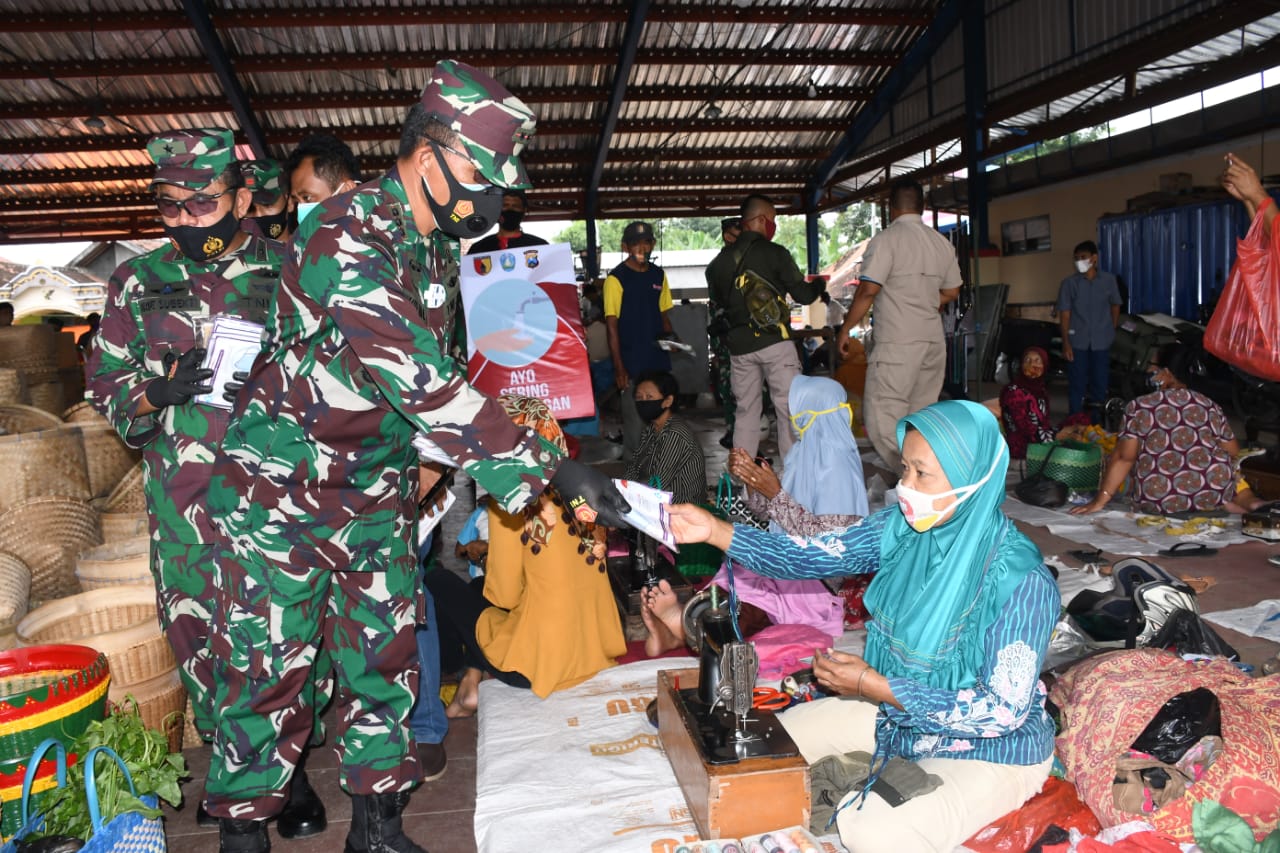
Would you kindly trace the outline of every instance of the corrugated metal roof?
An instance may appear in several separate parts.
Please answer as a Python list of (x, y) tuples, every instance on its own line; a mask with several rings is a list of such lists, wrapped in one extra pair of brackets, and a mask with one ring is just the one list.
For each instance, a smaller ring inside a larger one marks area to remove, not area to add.
[[(959, 0), (651, 0), (598, 187), (602, 216), (727, 213), (749, 191), (775, 194), (784, 210), (800, 210), (809, 181), (943, 6)], [(581, 216), (632, 3), (553, 0), (209, 0), (208, 13), (273, 156), (282, 158), (310, 131), (329, 130), (349, 142), (372, 175), (394, 159), (400, 123), (435, 61), (454, 56), (487, 69), (530, 103), (539, 115), (539, 133), (528, 149), (533, 218)], [(168, 0), (44, 0), (35, 11), (28, 0), (0, 0), (0, 211), (0, 241), (114, 228), (133, 236), (155, 233), (155, 213), (147, 202), (146, 137), (179, 126), (232, 126), (248, 152), (248, 140), (190, 21)], [(996, 123), (1035, 127), (1116, 98), (1115, 87), (1086, 79), (1090, 66), (1116, 63), (1137, 44), (1168, 43), (1168, 52), (1135, 68), (1138, 90), (1190, 73), (1186, 64), (1215, 62), (1276, 38), (1280, 16), (1246, 13), (1265, 0), (1074, 0), (986, 0), (990, 99), (1019, 107)], [(957, 27), (828, 184), (824, 207), (882, 182), (887, 165), (895, 175), (945, 163), (963, 115), (963, 48)], [(1261, 19), (1244, 31), (1218, 19)], [(85, 123), (92, 115), (103, 120), (99, 130)]]

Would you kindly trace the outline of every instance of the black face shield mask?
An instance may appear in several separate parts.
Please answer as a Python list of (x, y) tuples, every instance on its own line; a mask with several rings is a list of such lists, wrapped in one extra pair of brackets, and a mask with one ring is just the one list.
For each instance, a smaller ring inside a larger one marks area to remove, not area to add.
[(185, 257), (197, 262), (205, 262), (220, 255), (226, 251), (236, 233), (240, 230), (240, 225), (232, 210), (228, 210), (225, 216), (210, 226), (204, 227), (173, 225), (163, 224), (165, 233)]
[(502, 190), (492, 185), (464, 185), (457, 181), (445, 162), (442, 150), (435, 142), (430, 142), (432, 149), (450, 193), (447, 204), (440, 204), (433, 198), (426, 180), (422, 178), (422, 186), (437, 226), (447, 234), (462, 239), (471, 239), (481, 236), (491, 229), (501, 214)]
[(522, 211), (511, 209), (509, 210), (502, 210), (499, 216), (499, 220), (500, 228), (507, 231), (519, 231), (525, 213)]

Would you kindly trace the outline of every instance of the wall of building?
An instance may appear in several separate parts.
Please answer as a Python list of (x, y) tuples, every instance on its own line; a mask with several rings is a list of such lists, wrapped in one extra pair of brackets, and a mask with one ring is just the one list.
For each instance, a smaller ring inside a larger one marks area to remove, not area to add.
[(1255, 136), (1149, 162), (1145, 164), (1055, 184), (1039, 189), (996, 198), (989, 206), (990, 233), (994, 242), (999, 242), (1002, 223), (1048, 214), (1050, 218), (1051, 251), (982, 260), (976, 272), (981, 283), (1006, 283), (1010, 285), (1009, 303), (1031, 303), (1055, 300), (1060, 281), (1072, 272), (1072, 250), (1077, 243), (1089, 239), (1097, 240), (1097, 220), (1107, 214), (1125, 213), (1128, 199), (1160, 189), (1159, 175), (1187, 171), (1196, 187), (1216, 185), (1228, 150), (1263, 174), (1280, 172), (1280, 135), (1262, 142)]

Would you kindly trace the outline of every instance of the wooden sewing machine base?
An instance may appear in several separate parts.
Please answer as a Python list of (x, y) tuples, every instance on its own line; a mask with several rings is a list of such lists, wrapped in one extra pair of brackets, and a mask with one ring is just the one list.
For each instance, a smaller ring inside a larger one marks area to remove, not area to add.
[(810, 815), (810, 785), (808, 765), (802, 756), (777, 757), (771, 756), (744, 758), (733, 764), (709, 764), (705, 759), (686, 718), (677, 691), (697, 687), (699, 672), (697, 668), (659, 671), (657, 690), (659, 737), (680, 785), (700, 834), (703, 839), (735, 838), (793, 825), (808, 826)]

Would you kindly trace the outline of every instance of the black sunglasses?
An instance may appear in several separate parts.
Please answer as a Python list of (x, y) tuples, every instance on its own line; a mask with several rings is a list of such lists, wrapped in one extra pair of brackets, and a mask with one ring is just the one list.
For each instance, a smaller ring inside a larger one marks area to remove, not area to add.
[(156, 196), (156, 204), (161, 215), (170, 218), (176, 218), (181, 210), (193, 217), (198, 217), (206, 215), (217, 209), (219, 199), (227, 194), (231, 190), (226, 190), (215, 195), (197, 195), (183, 200), (179, 200), (163, 196)]

